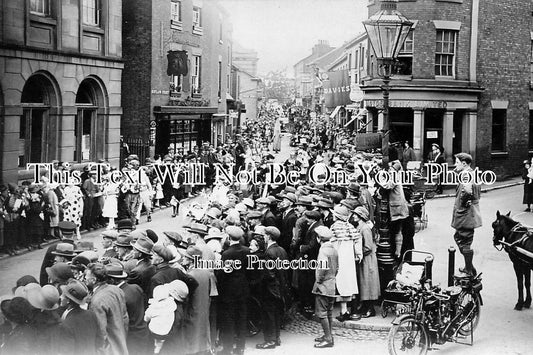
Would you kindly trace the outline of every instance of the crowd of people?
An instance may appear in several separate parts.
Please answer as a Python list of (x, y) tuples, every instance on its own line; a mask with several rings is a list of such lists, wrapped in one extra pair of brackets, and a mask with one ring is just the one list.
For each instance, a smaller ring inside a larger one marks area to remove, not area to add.
[[(261, 319), (264, 341), (255, 345), (259, 349), (271, 349), (281, 345), (280, 330), (289, 319), (290, 310), (295, 309), (308, 318), (318, 317), (324, 333), (315, 339), (315, 348), (335, 346), (331, 331), (334, 305), (340, 305), (339, 322), (376, 316), (375, 305), (388, 281), (378, 264), (378, 248), (388, 245), (388, 258), (398, 262), (406, 250), (413, 249), (414, 224), (408, 189), (393, 181), (381, 186), (364, 179), (361, 165), (371, 176), (381, 169), (400, 171), (403, 163), (396, 161), (383, 168), (379, 154), (357, 151), (346, 133), (337, 132), (326, 123), (305, 123), (291, 128), (298, 141), (283, 165), (287, 171), (298, 171), (299, 183), (272, 185), (213, 181), (213, 164), (234, 165), (234, 170), (260, 169), (259, 179), (264, 182), (265, 164), (275, 160), (276, 140), (281, 131), (279, 119), (266, 113), (243, 129), (233, 142), (214, 148), (206, 144), (186, 154), (182, 151), (148, 160), (141, 167), (137, 156), (129, 156), (123, 170), (142, 171), (136, 184), (107, 182), (95, 183), (97, 172), (85, 168), (82, 184), (57, 186), (43, 177), (40, 184), (25, 183), (2, 188), (3, 247), (15, 253), (15, 246), (40, 245), (44, 237), (57, 237), (61, 242), (48, 248), (38, 279), (30, 275), (21, 277), (1, 307), (4, 319), (2, 354), (38, 353), (86, 353), (129, 354), (166, 353), (201, 354), (217, 350), (224, 354), (243, 354), (247, 335), (258, 333), (256, 320)], [(207, 195), (207, 204), (193, 206), (189, 212), (190, 224), (159, 233), (136, 227), (143, 209), (149, 222), (153, 207), (169, 205), (173, 216), (186, 211), (179, 204), (184, 198), (201, 191)], [(202, 162), (207, 166), (205, 186), (188, 186), (179, 178), (173, 183), (158, 180), (153, 170), (156, 164)], [(349, 181), (346, 185), (316, 184), (309, 181), (308, 168), (320, 162), (349, 172)], [(325, 268), (260, 268), (249, 260), (281, 261), (327, 261)], [(80, 238), (80, 230), (104, 226), (100, 249)], [(228, 264), (238, 260), (243, 268), (228, 268)], [(390, 232), (377, 233), (385, 222)], [(61, 162), (56, 162), (53, 168), (61, 170)], [(384, 195), (389, 204), (382, 205)]]

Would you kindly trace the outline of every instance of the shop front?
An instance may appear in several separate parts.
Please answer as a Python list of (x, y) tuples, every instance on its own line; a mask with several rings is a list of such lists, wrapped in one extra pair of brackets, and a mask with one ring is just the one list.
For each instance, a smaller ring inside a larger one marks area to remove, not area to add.
[[(475, 157), (478, 96), (483, 89), (477, 86), (470, 86), (466, 82), (462, 86), (456, 83), (455, 87), (448, 86), (444, 87), (414, 86), (394, 87), (390, 92), (389, 110), (390, 136), (390, 142), (408, 142), (413, 148), (419, 160), (427, 161), (432, 144), (435, 143), (444, 148), (447, 161), (453, 164), (453, 155), (462, 151), (468, 152)], [(383, 103), (382, 92), (379, 87), (367, 85), (363, 89), (365, 93), (364, 98), (364, 104), (368, 112), (368, 119), (378, 124), (373, 126), (374, 131), (383, 129)]]
[(217, 131), (213, 129), (213, 117), (217, 112), (217, 107), (191, 107), (169, 106), (154, 106), (155, 126), (155, 153), (163, 156), (166, 154), (176, 154), (181, 148), (185, 154), (193, 151), (195, 146), (201, 146), (203, 142), (208, 142), (212, 143), (213, 136)]

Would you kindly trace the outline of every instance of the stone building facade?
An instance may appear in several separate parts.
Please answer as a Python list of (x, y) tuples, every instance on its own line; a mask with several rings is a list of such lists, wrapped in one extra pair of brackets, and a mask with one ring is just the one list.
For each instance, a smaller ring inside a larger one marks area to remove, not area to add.
[(120, 152), (121, 84), (122, 60), (122, 0), (82, 0), (78, 1), (58, 0), (3, 0), (0, 14), (0, 181), (6, 183), (31, 178), (33, 171), (25, 169), (28, 163), (48, 163), (53, 160), (82, 164), (104, 158), (112, 164), (118, 164)]
[[(230, 83), (232, 45), (231, 40), (232, 28), (225, 10), (215, 1), (187, 0), (132, 0), (123, 3), (124, 26), (123, 31), (124, 55), (125, 64), (122, 89), (123, 93), (122, 104), (124, 109), (122, 134), (125, 140), (134, 139), (140, 142), (146, 148), (145, 155), (175, 153), (182, 147), (185, 152), (192, 151), (195, 146), (207, 141), (215, 144), (224, 140), (227, 122), (227, 105), (226, 101)], [(186, 75), (168, 75), (167, 68), (169, 51), (185, 52), (188, 71)]]
[[(520, 171), (522, 160), (528, 157), (529, 150), (533, 148), (531, 136), (531, 111), (533, 104), (531, 97), (531, 35), (528, 30), (532, 28), (531, 16), (533, 4), (528, 0), (481, 1), (476, 0), (399, 0), (397, 9), (415, 24), (399, 58), (401, 63), (391, 81), (390, 102), (391, 140), (408, 140), (422, 160), (426, 160), (432, 142), (444, 147), (448, 161), (453, 163), (453, 155), (464, 150), (473, 155), (477, 166), (483, 169), (494, 169), (498, 175), (514, 175)], [(368, 75), (362, 88), (370, 119), (378, 119), (378, 128), (382, 127), (383, 122), (379, 111), (383, 103), (376, 65), (370, 50)], [(369, 16), (379, 11), (380, 1), (369, 0), (368, 6)]]

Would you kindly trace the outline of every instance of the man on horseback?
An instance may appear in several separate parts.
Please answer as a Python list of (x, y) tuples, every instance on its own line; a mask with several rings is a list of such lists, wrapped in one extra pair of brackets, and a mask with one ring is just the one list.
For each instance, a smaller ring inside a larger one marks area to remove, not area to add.
[(481, 186), (474, 183), (474, 173), (471, 167), (472, 159), (472, 155), (465, 153), (460, 153), (455, 156), (455, 172), (459, 174), (470, 174), (471, 178), (471, 183), (461, 183), (467, 179), (459, 179), (460, 182), (457, 186), (451, 225), (456, 231), (454, 235), (454, 239), (465, 261), (465, 267), (458, 271), (475, 276), (477, 272), (473, 265), (473, 256), (474, 252), (471, 248), (475, 228), (481, 227), (482, 223), (479, 205)]

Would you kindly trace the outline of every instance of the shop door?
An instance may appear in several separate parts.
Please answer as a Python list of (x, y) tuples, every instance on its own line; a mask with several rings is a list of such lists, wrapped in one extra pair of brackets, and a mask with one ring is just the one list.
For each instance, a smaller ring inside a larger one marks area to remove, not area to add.
[(396, 142), (402, 142), (403, 147), (403, 142), (408, 141), (412, 147), (413, 131), (413, 126), (414, 114), (412, 109), (408, 108), (389, 108), (390, 130), (390, 135), (389, 140), (391, 143)]
[(462, 135), (463, 125), (464, 111), (458, 111), (454, 111), (453, 120), (453, 147), (452, 154), (454, 155), (459, 153), (463, 151), (462, 143), (463, 133)]
[[(431, 152), (431, 145), (435, 143), (442, 147), (443, 137), (443, 124), (444, 110), (426, 109), (424, 115), (424, 159), (425, 161), (428, 157), (429, 152)], [(443, 147), (448, 150), (452, 147)]]
[(29, 145), (30, 153), (30, 162), (33, 163), (43, 162), (42, 151), (42, 145), (44, 140), (43, 134), (43, 130), (44, 110), (32, 109), (30, 115), (31, 122), (30, 123), (30, 141)]

